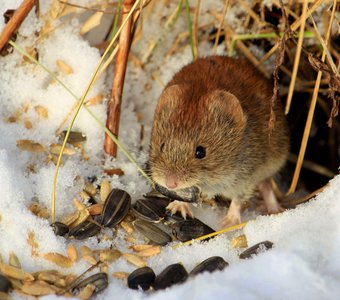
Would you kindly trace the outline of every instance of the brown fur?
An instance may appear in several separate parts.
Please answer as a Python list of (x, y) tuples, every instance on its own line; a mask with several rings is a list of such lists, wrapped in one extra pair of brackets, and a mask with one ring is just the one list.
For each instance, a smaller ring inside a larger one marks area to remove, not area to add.
[[(289, 146), (289, 140), (287, 127), (280, 103), (275, 105), (276, 123), (269, 142), (268, 123), (270, 112), (270, 99), (272, 95), (272, 86), (268, 81), (258, 74), (256, 70), (244, 61), (220, 56), (214, 56), (200, 59), (186, 66), (176, 73), (164, 90), (158, 103), (155, 113), (150, 149), (150, 164), (152, 176), (157, 183), (165, 185), (165, 176), (175, 176), (180, 182), (178, 189), (196, 185), (202, 187), (202, 192), (211, 197), (219, 193), (230, 198), (249, 198), (257, 184), (276, 173), (283, 165), (287, 157)], [(195, 148), (200, 145), (206, 148), (206, 156), (202, 159), (195, 158)], [(163, 152), (160, 147), (164, 142)]]

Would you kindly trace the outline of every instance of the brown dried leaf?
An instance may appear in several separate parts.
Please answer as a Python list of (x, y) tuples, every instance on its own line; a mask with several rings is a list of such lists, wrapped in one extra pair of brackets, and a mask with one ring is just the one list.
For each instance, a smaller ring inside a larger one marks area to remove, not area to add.
[(44, 259), (45, 259), (61, 267), (65, 268), (69, 268), (73, 266), (73, 263), (71, 259), (61, 254), (53, 252), (49, 253), (47, 253), (43, 255)]

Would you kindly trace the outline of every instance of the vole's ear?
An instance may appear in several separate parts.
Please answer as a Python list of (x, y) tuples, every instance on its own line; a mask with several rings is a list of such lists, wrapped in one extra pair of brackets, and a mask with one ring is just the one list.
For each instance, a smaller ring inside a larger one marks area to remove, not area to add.
[(162, 93), (160, 97), (159, 104), (170, 108), (175, 106), (178, 98), (181, 98), (184, 92), (185, 87), (181, 85), (180, 85), (177, 84), (166, 87), (165, 89)]
[(216, 90), (208, 94), (207, 98), (207, 104), (208, 108), (211, 112), (223, 117), (224, 116), (231, 118), (238, 126), (244, 127), (246, 123), (246, 116), (237, 97), (229, 92), (222, 90)]
[(177, 107), (179, 102), (178, 99), (182, 99), (185, 95), (186, 87), (185, 85), (174, 84), (169, 86), (165, 88), (160, 97), (158, 103), (156, 110), (156, 113), (163, 113), (168, 116), (170, 112), (176, 107)]

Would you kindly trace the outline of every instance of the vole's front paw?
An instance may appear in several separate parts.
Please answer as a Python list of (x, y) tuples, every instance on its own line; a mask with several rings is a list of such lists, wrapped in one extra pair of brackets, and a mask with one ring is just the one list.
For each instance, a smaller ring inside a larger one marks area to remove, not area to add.
[(175, 201), (172, 202), (165, 208), (170, 211), (172, 215), (176, 213), (176, 212), (180, 212), (183, 218), (186, 219), (187, 216), (193, 218), (194, 216), (189, 206), (189, 204), (184, 202), (175, 200)]
[(241, 204), (239, 201), (235, 200), (233, 200), (229, 208), (226, 216), (221, 220), (220, 224), (222, 228), (225, 228), (233, 226), (241, 223)]

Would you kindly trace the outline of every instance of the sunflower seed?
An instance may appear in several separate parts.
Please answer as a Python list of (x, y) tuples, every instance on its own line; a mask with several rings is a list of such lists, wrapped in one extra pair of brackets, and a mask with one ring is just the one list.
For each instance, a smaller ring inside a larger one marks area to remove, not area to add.
[(240, 260), (241, 259), (245, 259), (250, 258), (254, 255), (272, 248), (274, 244), (272, 242), (268, 241), (264, 241), (259, 243), (258, 243), (247, 249), (239, 255)]
[(151, 268), (147, 267), (144, 267), (137, 269), (131, 273), (130, 274), (127, 279), (127, 283), (129, 288), (133, 289), (137, 289), (140, 287), (144, 290), (148, 290), (153, 283), (154, 283), (156, 276), (154, 272)]

